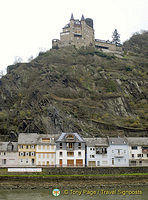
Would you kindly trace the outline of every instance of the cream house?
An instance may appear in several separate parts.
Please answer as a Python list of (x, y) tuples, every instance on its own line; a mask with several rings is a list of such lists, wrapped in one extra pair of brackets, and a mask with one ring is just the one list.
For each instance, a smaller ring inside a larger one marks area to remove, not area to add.
[(39, 166), (55, 166), (56, 162), (56, 148), (55, 141), (59, 136), (60, 135), (54, 134), (55, 135), (45, 134), (40, 134), (38, 137), (36, 147), (36, 165)]

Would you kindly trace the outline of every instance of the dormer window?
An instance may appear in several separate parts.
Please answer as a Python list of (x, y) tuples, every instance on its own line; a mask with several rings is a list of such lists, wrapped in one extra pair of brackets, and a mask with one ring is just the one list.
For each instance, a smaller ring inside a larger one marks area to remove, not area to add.
[(78, 144), (78, 149), (81, 149), (81, 143)]
[(42, 142), (48, 142), (46, 143), (50, 142), (50, 138), (42, 138)]

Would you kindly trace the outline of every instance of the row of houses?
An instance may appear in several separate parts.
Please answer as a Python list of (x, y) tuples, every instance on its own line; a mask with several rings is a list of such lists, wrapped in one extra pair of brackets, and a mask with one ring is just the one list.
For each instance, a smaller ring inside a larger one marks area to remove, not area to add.
[(115, 167), (138, 166), (148, 166), (148, 137), (122, 137), (92, 138), (83, 138), (77, 133), (65, 133), (52, 135), (48, 134), (26, 133), (20, 133), (18, 137), (18, 142), (0, 142), (0, 167), (32, 167), (30, 166), (42, 167), (46, 166), (51, 167), (70, 167), (74, 166), (85, 167)]

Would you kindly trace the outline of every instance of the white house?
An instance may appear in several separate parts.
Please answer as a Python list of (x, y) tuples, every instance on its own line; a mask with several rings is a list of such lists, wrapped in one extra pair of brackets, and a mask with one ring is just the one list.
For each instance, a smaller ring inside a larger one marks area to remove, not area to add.
[(128, 138), (127, 138), (129, 145), (129, 162), (130, 166), (148, 166), (148, 137), (130, 137)]
[(56, 134), (55, 135), (45, 134), (40, 134), (38, 137), (37, 141), (36, 150), (36, 165), (39, 166), (55, 166), (56, 162), (56, 147), (55, 140), (60, 136)]
[(119, 167), (124, 167), (129, 166), (129, 149), (128, 142), (126, 138), (122, 138), (118, 137), (119, 138), (115, 138), (111, 137), (113, 138), (108, 138), (109, 145), (108, 150), (108, 156), (109, 166), (112, 167), (116, 166)]
[(18, 155), (17, 142), (0, 142), (0, 167), (11, 167), (18, 166)]
[(92, 167), (107, 166), (109, 165), (108, 158), (108, 142), (107, 138), (84, 138), (84, 140), (86, 143), (86, 162), (88, 167)]
[(79, 133), (62, 133), (58, 139), (57, 138), (56, 145), (56, 165), (59, 166), (64, 166), (62, 167), (69, 166), (85, 166), (85, 141), (77, 134)]

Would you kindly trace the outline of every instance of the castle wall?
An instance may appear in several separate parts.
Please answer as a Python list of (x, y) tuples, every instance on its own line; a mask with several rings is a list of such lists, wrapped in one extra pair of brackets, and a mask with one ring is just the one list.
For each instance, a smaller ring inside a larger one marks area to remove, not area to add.
[(118, 46), (117, 46), (114, 44), (109, 43), (105, 42), (102, 42), (98, 40), (95, 40), (95, 47), (99, 49), (113, 51), (122, 51), (122, 47)]

